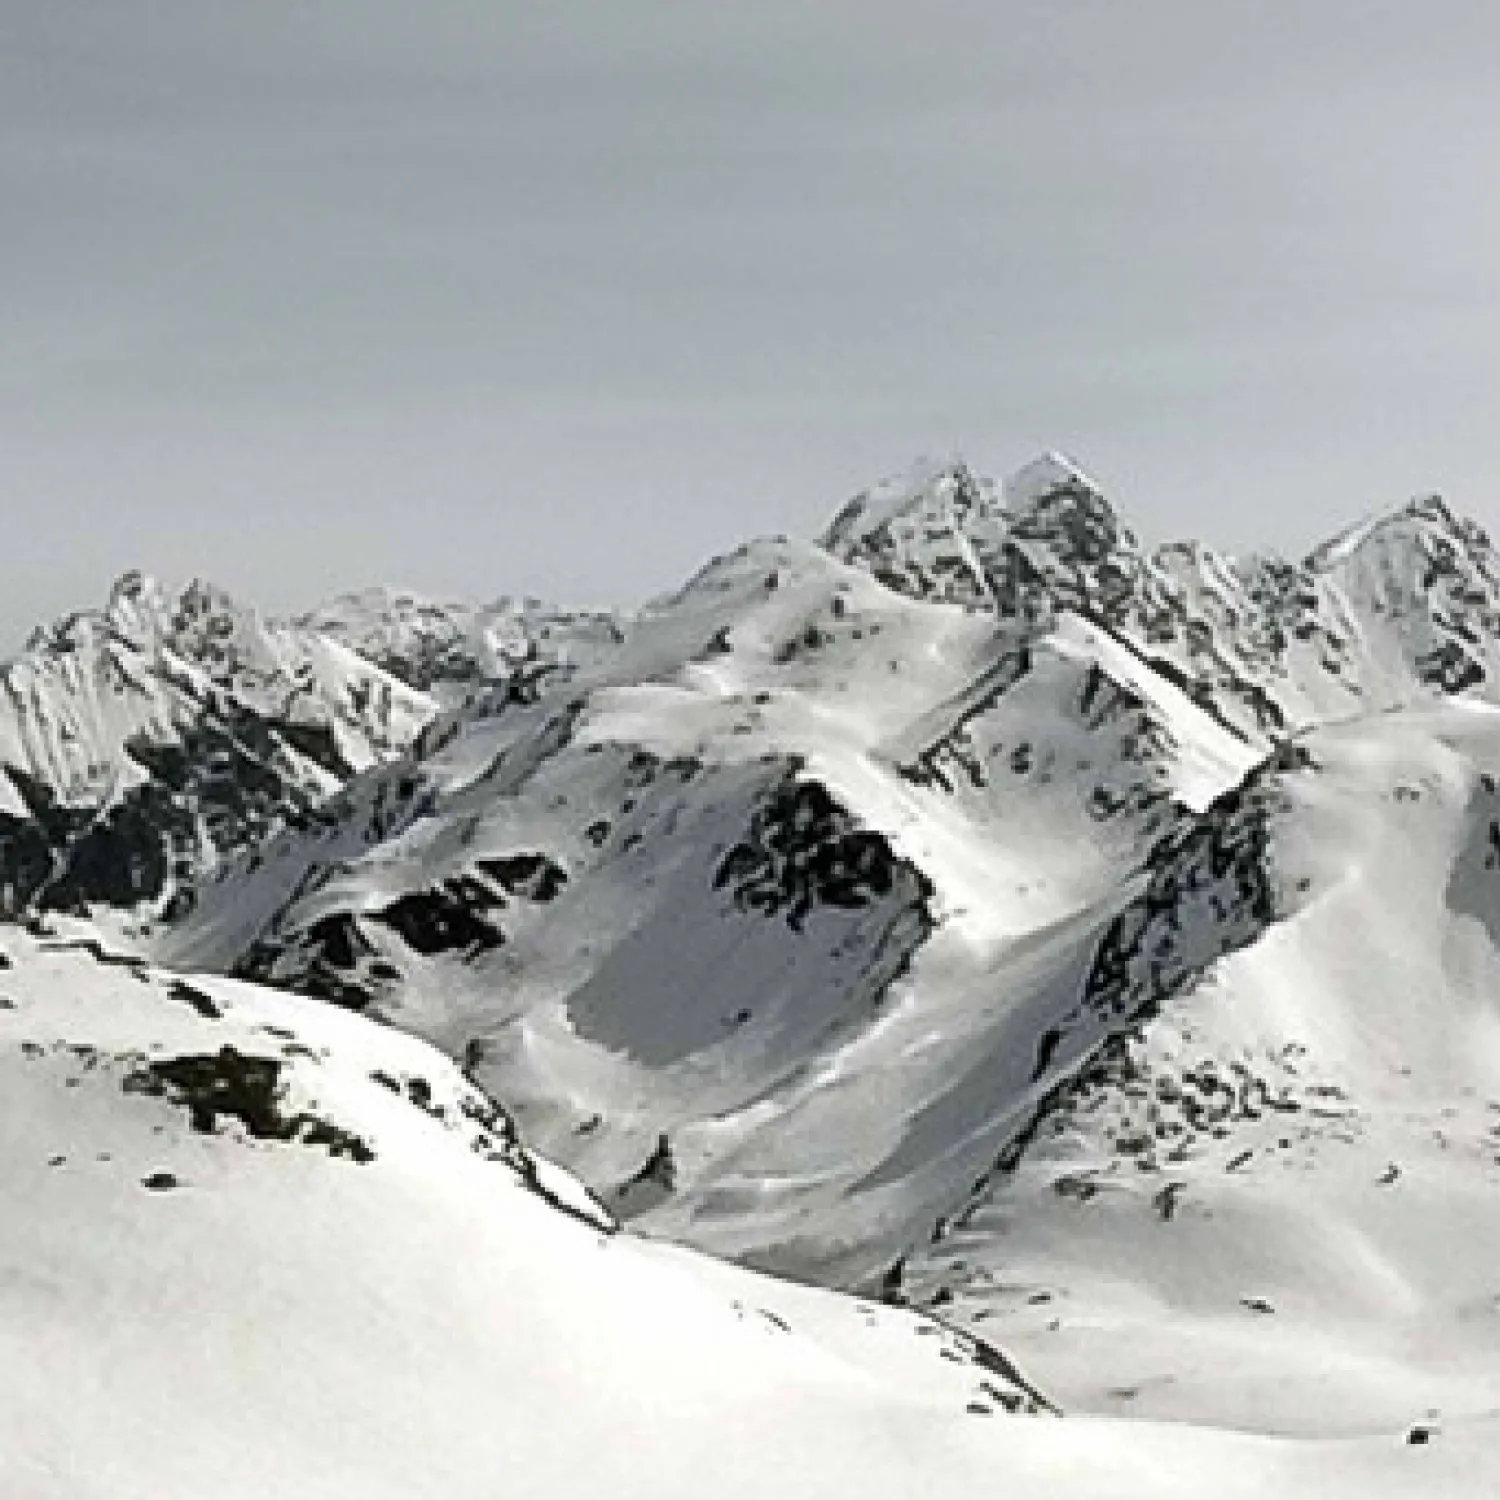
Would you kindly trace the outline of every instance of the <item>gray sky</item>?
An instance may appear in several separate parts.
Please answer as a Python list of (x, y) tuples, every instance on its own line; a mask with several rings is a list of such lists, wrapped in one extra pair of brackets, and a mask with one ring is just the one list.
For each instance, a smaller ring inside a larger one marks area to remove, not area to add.
[(961, 452), (992, 473), (1059, 446), (1092, 469), (1144, 533), (1298, 549), (1357, 514), (1433, 488), (1500, 530), (1500, 200), (1492, 175), (1500, 141), (1500, 9), (1489, 0), (1037, 0), (470, 0), (0, 0), (0, 649), (38, 618), (98, 600), (113, 575), (136, 564), (179, 582), (200, 572), (277, 609), (378, 580), (473, 597), (528, 591), (583, 602), (634, 601), (754, 532), (812, 532), (855, 490), (924, 453)]

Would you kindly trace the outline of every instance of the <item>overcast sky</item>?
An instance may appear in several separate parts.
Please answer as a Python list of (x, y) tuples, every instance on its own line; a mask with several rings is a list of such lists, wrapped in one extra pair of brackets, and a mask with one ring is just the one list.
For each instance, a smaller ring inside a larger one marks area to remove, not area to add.
[(33, 620), (97, 600), (117, 572), (137, 564), (177, 582), (202, 573), (279, 610), (374, 580), (473, 598), (528, 591), (586, 603), (637, 600), (752, 533), (815, 531), (849, 494), (922, 454), (962, 453), (991, 473), (1061, 447), (1098, 475), (1143, 533), (1297, 549), (1358, 514), (1433, 488), (1500, 530), (1500, 9), (1490, 0), (1037, 0), (404, 0), (0, 0), (0, 649), (11, 649)]

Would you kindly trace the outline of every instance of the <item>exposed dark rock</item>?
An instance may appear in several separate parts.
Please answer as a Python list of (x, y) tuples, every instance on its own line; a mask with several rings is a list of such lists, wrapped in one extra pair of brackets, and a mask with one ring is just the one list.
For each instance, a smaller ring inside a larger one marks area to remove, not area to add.
[(222, 1012), (211, 996), (199, 989), (181, 980), (174, 980), (168, 987), (168, 994), (170, 998), (181, 1001), (189, 1005), (203, 1018), (212, 1020), (221, 1018)]
[(933, 925), (928, 906), (933, 893), (930, 881), (917, 867), (897, 856), (882, 832), (859, 829), (821, 783), (787, 775), (756, 813), (745, 839), (727, 850), (714, 873), (715, 888), (729, 887), (736, 905), (770, 915), (784, 914), (788, 927), (797, 932), (820, 907), (858, 909), (895, 894), (924, 914), (926, 931)]
[(357, 1134), (307, 1111), (289, 1114), (284, 1110), (285, 1090), (281, 1080), (282, 1063), (277, 1059), (243, 1054), (227, 1044), (215, 1054), (192, 1054), (144, 1062), (125, 1076), (125, 1091), (162, 1097), (188, 1110), (192, 1128), (202, 1134), (222, 1134), (222, 1123), (236, 1122), (253, 1138), (324, 1148), (329, 1154), (363, 1164), (374, 1160), (374, 1150)]
[(541, 904), (553, 901), (567, 883), (567, 874), (555, 861), (540, 853), (519, 853), (511, 855), (476, 859), (475, 865), (508, 893)]
[(471, 956), (503, 944), (503, 933), (476, 913), (460, 892), (456, 892), (446, 883), (438, 887), (408, 893), (373, 914), (373, 918), (392, 928), (416, 952), (427, 955), (460, 950)]

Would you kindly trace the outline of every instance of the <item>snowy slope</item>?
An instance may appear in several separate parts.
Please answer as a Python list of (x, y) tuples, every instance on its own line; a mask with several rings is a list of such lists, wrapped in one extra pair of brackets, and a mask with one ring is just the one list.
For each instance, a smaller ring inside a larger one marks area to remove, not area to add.
[(343, 645), (410, 686), (428, 693), (446, 707), (453, 707), (502, 682), (539, 673), (565, 671), (618, 643), (628, 620), (618, 615), (561, 611), (535, 600), (502, 599), (483, 607), (432, 600), (409, 591), (375, 587), (337, 597), (294, 621), (296, 626)]
[(1048, 1103), (1025, 1150), (1011, 1153), (944, 1235), (907, 1267), (906, 1292), (1007, 1340), (1077, 1405), (1292, 1432), (1368, 1431), (1409, 1416), (1481, 1414), (1500, 1406), (1495, 1260), (1500, 1233), (1500, 708), (1472, 703), (1353, 722), (1306, 735), (1295, 759), (1226, 801), (1215, 830), (1162, 858), (1152, 886), (1123, 918), (1090, 987), (1096, 1010), (1136, 1017), (1085, 1077)]
[(1234, 564), (1195, 546), (1146, 551), (1080, 469), (1049, 456), (996, 490), (959, 466), (928, 467), (850, 502), (817, 545), (761, 541), (719, 560), (600, 643), (448, 714), (405, 760), (352, 782), (311, 832), (288, 831), (195, 892), (196, 911), (154, 947), (168, 961), (230, 970), (373, 1011), (463, 1059), (516, 1110), (529, 1135), (640, 1226), (783, 1272), (841, 1282), (874, 1279), (964, 1202), (1049, 1096), (1140, 1008), (1103, 1009), (1089, 991), (1126, 912), (1172, 848), (1213, 840), (1220, 804), (1260, 763), (1279, 763), (1292, 724), (1439, 698), (1482, 681), (1423, 674), (1443, 641), (1468, 631), (1475, 659), (1496, 647), (1483, 612), (1458, 607), (1500, 579), (1481, 536), (1429, 502), (1383, 516), (1300, 565)]
[(1311, 1445), (1047, 1416), (1002, 1355), (909, 1313), (786, 1284), (620, 1234), (575, 1185), (518, 1146), (498, 1110), (427, 1047), (333, 1009), (222, 980), (185, 979), (19, 936), (6, 942), (0, 1061), (5, 1077), (0, 1192), (27, 1211), (0, 1217), (0, 1488), (28, 1500), (293, 1494), (313, 1500), (407, 1497), (772, 1496), (858, 1492), (878, 1497), (1012, 1493), (1127, 1500), (1199, 1494), (1207, 1473), (1224, 1496), (1459, 1496), (1492, 1475), (1493, 1422), (1448, 1433), (1442, 1446), (1412, 1447), (1394, 1434), (1357, 1444)]

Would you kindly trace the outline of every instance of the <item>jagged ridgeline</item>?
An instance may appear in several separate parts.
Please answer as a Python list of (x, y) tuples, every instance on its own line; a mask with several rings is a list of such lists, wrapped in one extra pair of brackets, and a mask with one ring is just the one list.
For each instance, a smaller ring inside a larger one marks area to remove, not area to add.
[(535, 606), (448, 607), (386, 590), (344, 597), (297, 621), (271, 621), (201, 581), (173, 595), (137, 572), (118, 580), (103, 611), (77, 613), (33, 634), (21, 655), (0, 670), (0, 913), (13, 919), (38, 909), (82, 913), (97, 905), (179, 917), (190, 907), (195, 881), (280, 830), (325, 826), (338, 815), (330, 800), (352, 777), (405, 755), (440, 712), (546, 658), (548, 636), (572, 623)]
[[(1480, 529), (1425, 499), (1355, 527), (1301, 561), (1226, 558), (1197, 543), (1144, 546), (1085, 473), (1052, 455), (997, 487), (958, 464), (925, 467), (855, 498), (817, 541), (759, 540), (707, 565), (678, 591), (628, 615), (569, 614), (532, 603), (468, 610), (382, 593), (351, 596), (295, 622), (269, 622), (199, 585), (172, 599), (132, 577), (105, 609), (41, 632), (9, 669), (0, 742), (5, 910), (103, 929), (109, 942), (169, 964), (251, 978), (371, 1014), (436, 1044), (514, 1113), (527, 1142), (573, 1169), (618, 1214), (653, 1232), (796, 1276), (942, 1301), (981, 1317), (1013, 1215), (1060, 1201), (1100, 1218), (1138, 1200), (1150, 1226), (1193, 1224), (1195, 1179), (1240, 1157), (1272, 1115), (1313, 1114), (1306, 1080), (1352, 1095), (1375, 1084), (1352, 996), (1401, 972), (1475, 1027), (1488, 1015), (1500, 749), (1500, 564)], [(1382, 931), (1413, 909), (1395, 878), (1370, 872), (1396, 807), (1434, 898), (1426, 959), (1373, 976), (1323, 926), (1330, 911)], [(1488, 1045), (1442, 1054), (1450, 1085), (1486, 1098)], [(1421, 1118), (1435, 1076), (1397, 1078)], [(1310, 1172), (1324, 1170), (1326, 1139), (1312, 1132)]]

